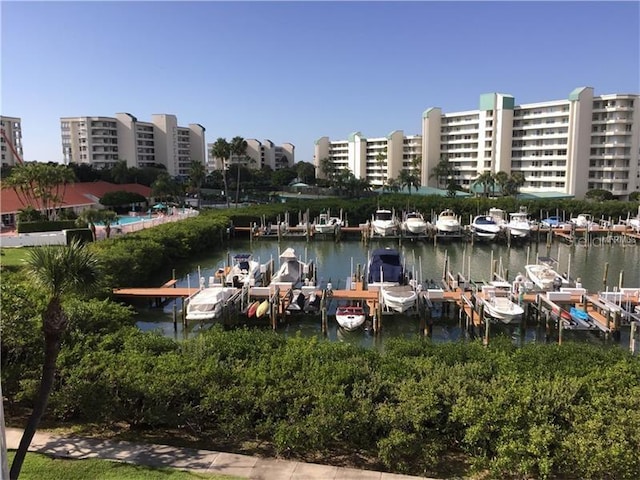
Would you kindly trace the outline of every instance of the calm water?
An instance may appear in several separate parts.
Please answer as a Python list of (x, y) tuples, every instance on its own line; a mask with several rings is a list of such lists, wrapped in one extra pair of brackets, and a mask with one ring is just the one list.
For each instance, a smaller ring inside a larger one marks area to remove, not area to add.
[[(309, 243), (292, 239), (283, 241), (280, 245), (274, 240), (250, 241), (235, 241), (228, 251), (204, 257), (175, 269), (179, 286), (197, 286), (199, 274), (207, 278), (227, 262), (227, 254), (250, 252), (263, 263), (273, 258), (277, 269), (279, 252), (291, 246), (303, 261), (313, 261), (317, 270), (317, 284), (323, 287), (330, 280), (334, 288), (344, 288), (346, 279), (358, 266), (365, 267), (371, 249), (387, 246), (399, 248), (405, 258), (407, 269), (413, 272), (414, 277), (426, 282), (431, 280), (438, 281), (442, 278), (447, 257), (451, 273), (459, 272), (475, 281), (482, 282), (490, 279), (492, 261), (511, 281), (519, 273), (524, 273), (524, 265), (536, 262), (537, 256), (550, 256), (558, 261), (557, 270), (574, 278), (580, 278), (584, 287), (593, 292), (605, 289), (605, 272), (607, 289), (617, 287), (621, 279), (624, 287), (640, 287), (640, 245), (605, 244), (601, 241), (595, 241), (587, 248), (584, 244), (572, 246), (556, 242), (548, 249), (544, 243), (509, 247), (498, 244), (468, 244), (460, 242), (444, 243), (435, 246), (431, 243), (406, 241), (400, 246), (392, 240), (374, 240), (367, 246), (358, 241), (313, 241)], [(379, 343), (390, 337), (414, 337), (419, 330), (419, 319), (396, 316), (384, 316), (382, 336), (374, 336), (362, 331), (346, 333), (337, 328), (335, 320), (329, 319), (328, 338), (371, 346)], [(192, 335), (211, 325), (190, 324), (185, 332), (180, 324), (175, 332), (172, 319), (173, 305), (169, 304), (163, 310), (141, 308), (138, 326), (145, 330), (159, 329), (169, 336), (180, 338)], [(293, 317), (289, 325), (280, 329), (285, 335), (322, 336), (319, 317)], [(456, 319), (435, 320), (432, 338), (436, 341), (448, 341), (460, 338), (463, 333)], [(544, 339), (543, 333), (528, 326), (523, 332), (514, 326), (492, 325), (492, 336), (502, 332), (519, 341), (534, 341)], [(568, 332), (565, 338), (575, 337), (588, 340), (599, 341), (594, 335), (583, 332)], [(623, 345), (628, 336), (623, 332)]]

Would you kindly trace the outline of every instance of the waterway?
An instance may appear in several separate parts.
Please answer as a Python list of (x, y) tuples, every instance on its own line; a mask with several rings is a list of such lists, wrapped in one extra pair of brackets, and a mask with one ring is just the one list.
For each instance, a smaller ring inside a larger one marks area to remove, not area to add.
[[(447, 262), (451, 273), (461, 273), (475, 282), (489, 281), (493, 264), (511, 280), (519, 273), (524, 274), (524, 265), (536, 262), (537, 257), (551, 257), (557, 260), (557, 272), (568, 274), (573, 279), (580, 278), (582, 285), (590, 292), (612, 290), (620, 285), (627, 287), (640, 287), (640, 246), (616, 241), (608, 243), (598, 239), (573, 245), (557, 242), (548, 247), (543, 243), (512, 245), (453, 242), (434, 245), (430, 242), (406, 241), (399, 245), (395, 240), (374, 240), (366, 245), (357, 240), (336, 242), (330, 240), (306, 242), (302, 239), (286, 239), (279, 243), (275, 240), (250, 241), (234, 240), (227, 250), (198, 258), (175, 268), (179, 286), (197, 287), (199, 275), (207, 278), (228, 261), (228, 257), (236, 253), (250, 252), (262, 263), (273, 259), (277, 268), (279, 252), (289, 247), (294, 248), (300, 260), (315, 263), (317, 284), (324, 287), (330, 281), (335, 289), (344, 288), (346, 280), (358, 267), (365, 268), (370, 250), (386, 246), (398, 248), (404, 256), (408, 271), (424, 283), (441, 280)], [(415, 317), (383, 316), (383, 333), (374, 336), (363, 331), (345, 333), (337, 327), (335, 320), (330, 318), (327, 336), (330, 340), (345, 341), (366, 346), (380, 346), (388, 338), (417, 336), (419, 320)], [(168, 336), (180, 339), (195, 335), (203, 329), (210, 328), (210, 324), (190, 324), (184, 330), (179, 321), (175, 330), (173, 319), (174, 306), (170, 303), (162, 309), (139, 305), (139, 327), (144, 330), (158, 330)], [(294, 316), (289, 324), (278, 329), (285, 335), (322, 336), (320, 321), (318, 316)], [(510, 336), (517, 342), (542, 341), (545, 334), (533, 325), (521, 330), (514, 326), (492, 325), (492, 335), (503, 334)], [(432, 339), (438, 342), (457, 340), (464, 335), (457, 318), (443, 318), (435, 321)], [(580, 332), (567, 332), (566, 338), (598, 342), (602, 340), (592, 333)], [(624, 347), (628, 343), (628, 332), (623, 331), (621, 342)], [(170, 279), (171, 271), (161, 283)]]

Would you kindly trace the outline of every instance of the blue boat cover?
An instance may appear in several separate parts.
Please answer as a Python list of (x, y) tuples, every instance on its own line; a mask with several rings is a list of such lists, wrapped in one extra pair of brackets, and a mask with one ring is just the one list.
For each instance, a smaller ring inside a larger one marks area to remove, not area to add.
[[(404, 284), (404, 275), (403, 266), (401, 260), (400, 253), (394, 249), (384, 248), (382, 249), (377, 249), (372, 252), (369, 266), (368, 279), (368, 283), (385, 282), (395, 282), (400, 284)], [(382, 277), (381, 275), (382, 268)]]

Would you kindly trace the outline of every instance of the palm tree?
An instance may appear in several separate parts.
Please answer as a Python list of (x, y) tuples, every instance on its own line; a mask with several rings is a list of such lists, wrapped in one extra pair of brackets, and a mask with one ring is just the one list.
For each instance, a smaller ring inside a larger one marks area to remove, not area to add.
[(230, 151), (232, 155), (236, 157), (236, 161), (238, 164), (237, 174), (236, 191), (236, 208), (238, 208), (240, 185), (240, 168), (239, 160), (245, 156), (247, 148), (247, 143), (245, 139), (241, 136), (237, 136), (232, 139), (230, 145)]
[(48, 304), (42, 314), (45, 351), (41, 382), (31, 415), (26, 426), (11, 467), (10, 478), (14, 480), (18, 478), (28, 449), (46, 408), (54, 380), (57, 358), (60, 350), (62, 338), (67, 326), (68, 318), (62, 306), (63, 297), (69, 294), (76, 294), (89, 291), (97, 286), (99, 277), (98, 258), (77, 240), (66, 246), (43, 246), (30, 251), (26, 260), (27, 268), (31, 274), (31, 278), (47, 292)]
[(408, 189), (408, 193), (411, 194), (411, 189), (413, 185), (413, 179), (411, 173), (408, 169), (402, 169), (399, 174), (397, 180), (401, 188), (407, 187)]
[(190, 167), (189, 173), (189, 177), (190, 185), (195, 189), (197, 196), (198, 207), (200, 207), (200, 199), (201, 195), (200, 193), (201, 187), (205, 179), (206, 175), (206, 171), (204, 166), (202, 162), (198, 161), (192, 161)]
[(330, 185), (333, 182), (335, 174), (335, 165), (331, 158), (325, 157), (319, 160), (319, 169), (322, 176), (329, 181)]
[(455, 173), (454, 169), (448, 160), (445, 155), (442, 155), (437, 165), (433, 168), (429, 177), (430, 179), (435, 177), (437, 181), (437, 185), (439, 189), (441, 184), (447, 184), (447, 182)]
[(488, 193), (491, 186), (491, 189), (495, 183), (495, 178), (492, 172), (487, 170), (481, 174), (473, 181), (472, 186), (473, 188), (477, 185), (482, 184), (483, 188), (483, 193), (485, 197), (488, 197)]
[(228, 191), (226, 169), (227, 171), (227, 162), (231, 155), (231, 146), (225, 138), (219, 137), (216, 141), (211, 148), (211, 156), (222, 160), (223, 168), (223, 180), (225, 195), (227, 206), (229, 209), (229, 198)]
[(510, 179), (510, 178), (509, 174), (503, 171), (498, 171), (494, 176), (495, 183), (497, 183), (500, 187), (502, 196), (507, 194), (506, 190)]
[(383, 185), (383, 189), (387, 179), (387, 171), (382, 172), (383, 168), (387, 166), (387, 147), (383, 147), (385, 148), (377, 154), (375, 158), (376, 164), (380, 171), (381, 179), (381, 185)]
[(93, 236), (94, 242), (97, 238), (96, 231), (96, 226), (95, 224), (101, 221), (101, 211), (97, 209), (86, 209), (79, 214), (78, 218), (76, 223), (84, 224), (88, 224)]

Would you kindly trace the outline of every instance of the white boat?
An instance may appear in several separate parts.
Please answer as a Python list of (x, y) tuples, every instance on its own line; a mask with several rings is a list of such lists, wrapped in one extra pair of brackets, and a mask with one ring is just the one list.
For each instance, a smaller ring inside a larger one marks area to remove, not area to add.
[(322, 234), (334, 233), (337, 227), (342, 225), (342, 219), (338, 217), (333, 217), (326, 213), (322, 213), (319, 215), (318, 222), (314, 226), (315, 232)]
[(425, 234), (428, 228), (428, 223), (424, 219), (423, 215), (417, 211), (411, 211), (405, 214), (404, 220), (401, 226), (403, 232), (415, 235), (420, 235)]
[(280, 254), (280, 266), (277, 272), (271, 277), (271, 284), (290, 284), (290, 286), (294, 286), (303, 283), (305, 277), (309, 272), (309, 265), (299, 260), (293, 248), (288, 248)]
[(577, 228), (586, 228), (588, 229), (598, 225), (594, 222), (593, 222), (590, 214), (580, 214), (576, 217), (570, 218), (569, 222), (573, 224)]
[(525, 265), (525, 269), (528, 277), (537, 287), (543, 290), (550, 290), (559, 289), (563, 287), (569, 287), (570, 283), (569, 281), (559, 274), (547, 263), (539, 263), (535, 264)]
[(471, 225), (471, 229), (473, 233), (477, 238), (489, 240), (493, 240), (500, 233), (501, 229), (500, 225), (498, 225), (493, 217), (489, 215), (477, 215), (473, 220)]
[(382, 286), (381, 290), (382, 298), (382, 302), (385, 308), (400, 313), (406, 312), (415, 306), (417, 301), (418, 295), (411, 285), (391, 285), (389, 286)]
[(221, 284), (210, 284), (210, 286), (200, 289), (186, 300), (187, 310), (186, 315), (186, 319), (190, 321), (194, 320), (199, 321), (212, 320), (220, 317), (224, 305), (238, 290), (237, 288), (225, 286)]
[(493, 282), (489, 285), (482, 287), (482, 299), (484, 306), (484, 310), (485, 314), (504, 323), (508, 323), (520, 319), (524, 312), (524, 308), (512, 301), (510, 297), (512, 287), (510, 283), (506, 282)]
[(456, 234), (460, 232), (461, 228), (461, 223), (459, 218), (454, 211), (448, 209), (444, 209), (438, 216), (436, 220), (436, 228), (439, 234)]
[(366, 316), (363, 308), (359, 306), (338, 306), (336, 313), (336, 320), (340, 327), (348, 331), (354, 331), (363, 325), (366, 319)]
[(525, 238), (529, 236), (531, 232), (531, 224), (526, 211), (520, 210), (519, 212), (509, 213), (509, 221), (506, 226), (509, 232), (512, 237), (521, 238)]
[(287, 313), (316, 313), (319, 311), (321, 298), (317, 293), (317, 288), (313, 285), (305, 285), (300, 288), (292, 290), (290, 303), (287, 307)]
[(385, 236), (391, 236), (397, 234), (398, 222), (393, 211), (386, 209), (378, 209), (375, 213), (372, 222), (373, 231), (376, 235)]
[(242, 254), (237, 254), (232, 257), (232, 264), (225, 278), (225, 284), (231, 286), (240, 287), (246, 283), (244, 282), (255, 283), (257, 281), (260, 275), (260, 266), (259, 262), (253, 259), (251, 253), (240, 253)]

